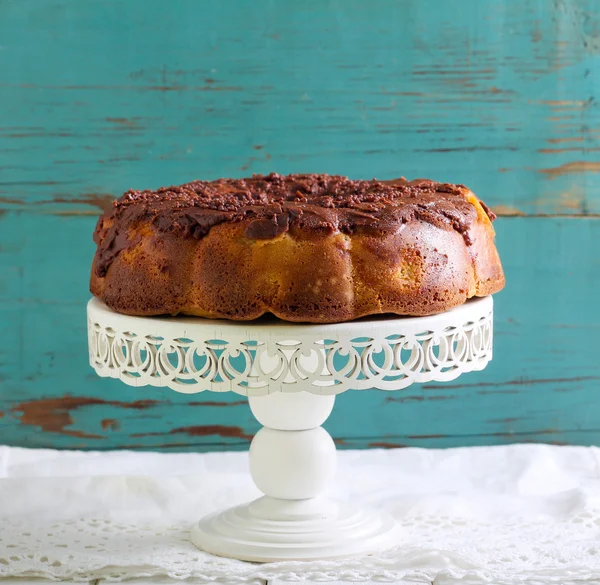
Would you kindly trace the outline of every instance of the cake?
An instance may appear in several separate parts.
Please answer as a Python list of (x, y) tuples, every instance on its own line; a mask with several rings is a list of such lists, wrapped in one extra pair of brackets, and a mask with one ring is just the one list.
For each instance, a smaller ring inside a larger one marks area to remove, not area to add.
[(442, 312), (466, 302), (471, 297), (493, 294), (504, 287), (504, 274), (494, 242), (493, 213), (465, 186), (422, 180), (352, 180), (339, 176), (309, 174), (284, 176), (272, 173), (249, 178), (200, 181), (149, 191), (128, 190), (99, 220), (93, 237), (97, 245), (91, 273), (91, 293), (119, 313), (141, 316), (179, 314), (236, 320), (253, 320), (268, 312), (285, 321), (320, 323), (341, 322), (376, 314), (423, 316)]

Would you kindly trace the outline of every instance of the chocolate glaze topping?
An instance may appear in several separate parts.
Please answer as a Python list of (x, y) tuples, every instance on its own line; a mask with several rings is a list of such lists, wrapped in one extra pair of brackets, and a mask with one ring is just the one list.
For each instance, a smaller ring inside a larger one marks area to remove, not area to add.
[[(99, 246), (95, 271), (102, 278), (117, 254), (138, 242), (140, 237), (129, 240), (129, 228), (141, 221), (151, 221), (159, 231), (182, 233), (185, 237), (203, 238), (213, 226), (226, 222), (246, 221), (245, 236), (251, 239), (271, 239), (286, 232), (304, 228), (327, 233), (341, 232), (351, 234), (357, 231), (378, 233), (398, 231), (403, 223), (416, 219), (459, 232), (467, 244), (471, 243), (468, 231), (477, 214), (475, 207), (466, 200), (463, 186), (424, 180), (407, 181), (403, 178), (390, 181), (354, 180), (339, 176), (309, 174), (284, 176), (272, 173), (243, 179), (220, 179), (213, 181), (196, 181), (179, 186), (161, 188), (155, 191), (129, 191), (113, 203), (113, 208), (99, 220), (93, 239)], [(485, 206), (486, 214), (493, 220), (496, 216)]]

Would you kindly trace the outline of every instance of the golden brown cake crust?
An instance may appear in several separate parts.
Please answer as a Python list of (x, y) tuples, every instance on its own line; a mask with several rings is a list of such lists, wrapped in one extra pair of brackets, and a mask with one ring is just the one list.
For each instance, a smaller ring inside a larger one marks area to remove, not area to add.
[(248, 321), (269, 312), (287, 321), (323, 323), (346, 321), (370, 314), (429, 315), (455, 307), (471, 297), (495, 293), (504, 286), (504, 276), (494, 241), (493, 215), (467, 187), (424, 180), (353, 181), (343, 177), (324, 175), (270, 175), (241, 179), (222, 179), (210, 182), (200, 181), (153, 191), (128, 191), (99, 221), (93, 237), (98, 246), (92, 269), (91, 292), (116, 311), (133, 315), (183, 314)]

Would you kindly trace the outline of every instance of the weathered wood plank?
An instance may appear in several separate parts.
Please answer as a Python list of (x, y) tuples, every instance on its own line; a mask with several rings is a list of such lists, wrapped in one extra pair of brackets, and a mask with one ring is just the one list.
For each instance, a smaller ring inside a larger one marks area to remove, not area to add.
[(87, 365), (84, 309), (95, 216), (127, 187), (152, 187), (197, 177), (238, 176), (254, 172), (335, 172), (356, 177), (426, 176), (468, 184), (507, 219), (497, 222), (498, 241), (507, 272), (508, 288), (497, 297), (496, 360), (485, 372), (471, 375), (453, 384), (412, 388), (403, 393), (363, 392), (341, 396), (328, 426), (341, 445), (455, 445), (530, 440), (600, 443), (596, 395), (600, 374), (598, 362), (600, 230), (600, 113), (596, 70), (600, 62), (600, 20), (595, 0), (562, 0), (553, 3), (465, 0), (459, 4), (414, 0), (334, 3), (311, 0), (294, 7), (281, 3), (198, 2), (183, 0), (167, 7), (157, 0), (100, 1), (50, 0), (41, 4), (12, 2), (0, 4), (0, 288), (0, 441), (11, 444), (92, 448), (244, 448), (256, 427), (243, 401), (234, 396), (201, 395), (191, 398), (153, 390), (136, 390), (95, 377)]
[(599, 16), (595, 0), (500, 2), (493, 0), (464, 0), (460, 3), (413, 0), (336, 3), (310, 0), (299, 6), (270, 2), (240, 3), (233, 0), (198, 2), (185, 0), (168, 7), (158, 0), (100, 1), (54, 0), (42, 3), (3, 3), (0, 9), (1, 66), (0, 95), (4, 120), (0, 132), (0, 208), (67, 214), (95, 213), (109, 195), (117, 195), (130, 187), (152, 187), (190, 179), (263, 172), (322, 171), (361, 177), (426, 176), (468, 184), (503, 214), (600, 214), (600, 116), (597, 69), (600, 57)]
[[(449, 445), (504, 443), (516, 440), (582, 443), (600, 443), (600, 430), (597, 394), (600, 383), (600, 365), (597, 359), (600, 306), (596, 301), (600, 283), (600, 221), (593, 219), (508, 218), (497, 221), (498, 240), (508, 279), (508, 286), (496, 299), (495, 361), (484, 372), (468, 375), (450, 384), (431, 384), (396, 393), (369, 391), (347, 393), (339, 398), (327, 427), (341, 446)], [(188, 397), (167, 390), (131, 388), (112, 380), (98, 379), (87, 364), (85, 308), (89, 261), (94, 248), (89, 236), (94, 219), (10, 212), (0, 218), (0, 413), (0, 441), (9, 444), (103, 449), (115, 447), (185, 449), (245, 448), (257, 427), (243, 398), (232, 394), (200, 394)], [(54, 234), (52, 249), (47, 245), (48, 234)]]

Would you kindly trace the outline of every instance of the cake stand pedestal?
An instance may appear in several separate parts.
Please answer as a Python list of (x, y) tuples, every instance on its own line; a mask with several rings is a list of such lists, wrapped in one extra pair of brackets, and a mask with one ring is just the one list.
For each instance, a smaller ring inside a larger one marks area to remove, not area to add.
[(192, 531), (191, 541), (200, 548), (217, 555), (252, 561), (327, 559), (374, 552), (395, 545), (400, 529), (391, 517), (324, 496), (335, 474), (336, 452), (333, 440), (322, 425), (331, 413), (336, 395), (349, 389), (400, 390), (416, 382), (453, 380), (465, 372), (483, 369), (492, 358), (492, 298), (488, 297), (469, 301), (465, 305), (438, 315), (418, 318), (381, 317), (329, 325), (292, 324), (274, 320), (235, 322), (184, 317), (172, 318), (141, 318), (117, 314), (94, 298), (88, 304), (89, 361), (99, 376), (117, 378), (130, 385), (167, 387), (182, 393), (231, 391), (248, 396), (251, 410), (263, 427), (255, 436), (250, 446), (250, 474), (264, 496), (256, 501), (211, 514), (201, 520)]

